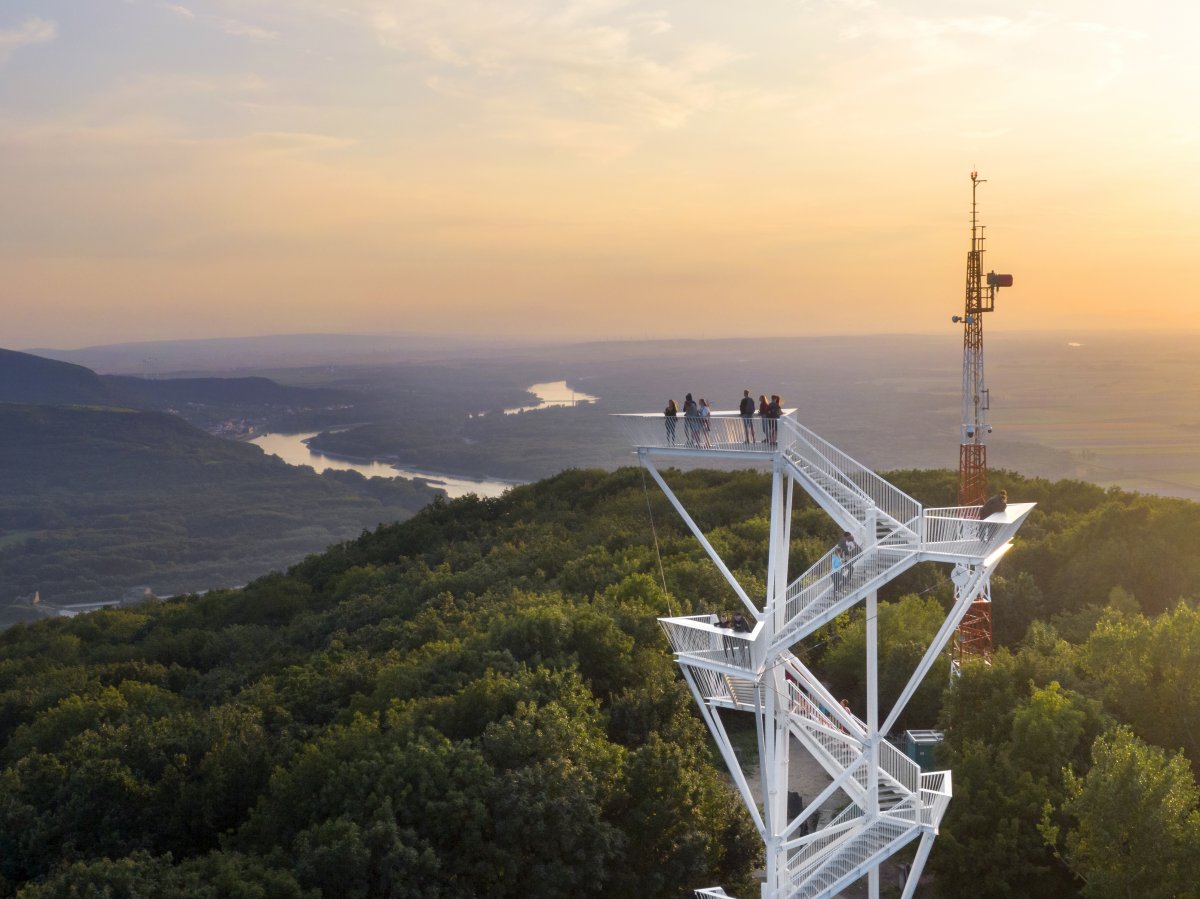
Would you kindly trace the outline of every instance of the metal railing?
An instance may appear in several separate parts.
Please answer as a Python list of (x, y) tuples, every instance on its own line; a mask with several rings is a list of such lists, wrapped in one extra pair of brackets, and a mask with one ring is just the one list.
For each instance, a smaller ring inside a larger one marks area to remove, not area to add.
[(754, 638), (763, 625), (756, 624), (755, 629), (747, 633), (717, 626), (718, 617), (713, 614), (659, 619), (673, 650), (678, 654), (684, 654), (696, 659), (747, 670), (754, 670)]
[[(836, 766), (844, 770), (854, 765), (858, 766), (851, 776), (865, 792), (868, 788), (870, 779), (870, 767), (864, 762), (860, 763), (864, 750), (861, 741), (843, 732), (837, 725), (833, 725), (834, 733), (826, 732), (815, 727), (805, 728), (809, 735), (833, 762)], [(898, 788), (914, 798), (922, 787), (920, 767), (885, 738), (880, 744), (879, 771), (880, 786)]]
[[(800, 693), (804, 701), (793, 706), (794, 712), (834, 729), (839, 728), (857, 737), (861, 738), (866, 732), (866, 725), (845, 705), (834, 705), (835, 699), (816, 678), (789, 652), (781, 655), (788, 681), (792, 686), (793, 691)], [(816, 709), (816, 716), (809, 714), (810, 709)]]
[(696, 681), (698, 690), (706, 701), (724, 701), (731, 702), (736, 701), (730, 688), (729, 678), (718, 672), (700, 666), (688, 665), (681, 660), (681, 667), (686, 665), (687, 669)]
[[(830, 857), (840, 845), (853, 836), (857, 829), (855, 822), (863, 816), (862, 810), (853, 803), (817, 833), (801, 839), (805, 842), (789, 856), (787, 875), (794, 887)], [(855, 810), (858, 814), (846, 814)]]
[(821, 705), (811, 697), (801, 685), (793, 681), (788, 680), (790, 708), (793, 714), (798, 715), (832, 730), (842, 729), (842, 725)]
[(846, 735), (836, 735), (813, 728), (805, 728), (809, 735), (833, 762), (837, 769), (844, 770), (853, 767), (852, 778), (865, 790), (869, 781), (868, 766), (864, 761), (859, 763), (863, 756), (861, 743)]
[(914, 793), (906, 796), (885, 810), (881, 810), (881, 814), (904, 822), (910, 825), (919, 825), (922, 814), (919, 796)]
[(979, 520), (978, 516), (981, 506), (956, 506), (925, 509), (923, 517), (921, 535), (923, 546), (927, 551), (961, 555), (983, 558), (1012, 538), (1023, 521), (1023, 517), (1014, 522)]
[(921, 788), (920, 792), (922, 807), (921, 823), (936, 830), (939, 826), (952, 795), (952, 778), (950, 770), (925, 773), (921, 775)]
[(842, 451), (794, 420), (785, 419), (780, 431), (791, 431), (794, 435), (787, 452), (796, 460), (808, 466), (828, 483), (849, 491), (865, 500), (864, 505), (873, 506), (896, 523), (911, 526), (920, 516), (921, 504)]
[(707, 418), (685, 416), (682, 412), (675, 418), (670, 418), (661, 413), (622, 413), (613, 415), (621, 424), (630, 442), (637, 447), (688, 449), (692, 450), (731, 451), (773, 454), (788, 449), (795, 435), (780, 424), (791, 419), (796, 410), (788, 409), (779, 420), (756, 417), (744, 420), (737, 411), (712, 411)]
[(829, 889), (847, 885), (847, 879), (859, 876), (860, 866), (873, 856), (894, 844), (912, 830), (912, 825), (884, 815), (856, 830), (852, 836), (839, 843), (834, 850), (815, 863), (809, 863), (805, 869), (794, 870), (790, 864), (788, 872), (792, 891), (789, 895), (806, 899), (810, 897), (829, 895)]
[(920, 766), (887, 740), (883, 739), (880, 743), (880, 755), (879, 760), (880, 770), (900, 786), (912, 794), (916, 794), (921, 786), (921, 776)]
[(783, 637), (803, 621), (814, 619), (843, 600), (852, 596), (865, 586), (883, 577), (898, 565), (908, 562), (915, 552), (907, 547), (875, 546), (845, 561), (837, 572), (833, 568), (834, 549), (828, 552), (803, 574), (790, 584), (785, 592), (784, 626), (780, 628), (777, 637)]

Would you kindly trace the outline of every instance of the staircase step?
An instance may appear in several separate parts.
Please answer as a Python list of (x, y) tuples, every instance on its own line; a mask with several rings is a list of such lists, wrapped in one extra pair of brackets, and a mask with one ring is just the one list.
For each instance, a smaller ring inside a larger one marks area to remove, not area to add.
[(798, 887), (791, 895), (797, 899), (814, 899), (833, 895), (834, 890), (847, 886), (861, 875), (860, 870), (876, 857), (885, 857), (916, 836), (917, 829), (915, 825), (885, 817), (879, 817), (843, 843), (829, 855), (822, 858), (809, 868), (796, 872), (792, 878), (793, 887)]

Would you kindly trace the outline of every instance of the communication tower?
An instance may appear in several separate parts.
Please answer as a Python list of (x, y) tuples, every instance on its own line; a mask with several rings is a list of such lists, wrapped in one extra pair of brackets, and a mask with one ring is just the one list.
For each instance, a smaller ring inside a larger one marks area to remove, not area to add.
[[(963, 325), (962, 413), (958, 500), (959, 507), (978, 506), (988, 498), (986, 437), (993, 431), (987, 420), (990, 403), (990, 394), (985, 382), (983, 327), (983, 314), (993, 311), (998, 288), (1012, 286), (1013, 275), (990, 272), (984, 278), (982, 261), (986, 229), (979, 223), (977, 208), (977, 188), (986, 181), (972, 171), (971, 247), (968, 254), (964, 314), (952, 316), (952, 321)], [(953, 668), (957, 671), (965, 661), (974, 660), (990, 663), (993, 649), (990, 586), (988, 578), (962, 621), (953, 643)]]

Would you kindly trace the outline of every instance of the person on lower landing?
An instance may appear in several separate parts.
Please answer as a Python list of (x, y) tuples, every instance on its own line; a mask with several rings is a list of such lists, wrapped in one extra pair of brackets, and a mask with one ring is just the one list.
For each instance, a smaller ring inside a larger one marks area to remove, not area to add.
[[(752, 630), (750, 624), (741, 611), (736, 611), (732, 618), (732, 625), (734, 633), (749, 634)], [(749, 664), (749, 644), (744, 640), (737, 640), (737, 656), (740, 664)]]
[(753, 420), (756, 409), (756, 405), (754, 399), (750, 396), (750, 391), (746, 389), (740, 402), (739, 410), (743, 425), (744, 435), (744, 442), (748, 444), (755, 442), (755, 434)]
[[(986, 519), (992, 515), (1006, 511), (1008, 498), (1006, 490), (1002, 489), (999, 493), (989, 498), (980, 509), (979, 514), (980, 521)], [(998, 525), (994, 523), (981, 525), (981, 539), (990, 540), (998, 529)]]

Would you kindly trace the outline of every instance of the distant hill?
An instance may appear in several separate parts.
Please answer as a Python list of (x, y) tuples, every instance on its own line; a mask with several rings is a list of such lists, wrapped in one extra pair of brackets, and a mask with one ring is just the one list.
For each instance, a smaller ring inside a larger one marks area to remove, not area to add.
[(101, 380), (127, 404), (140, 408), (157, 408), (161, 406), (191, 403), (219, 406), (260, 405), (322, 405), (353, 401), (357, 396), (346, 391), (323, 388), (306, 388), (286, 386), (264, 377), (147, 379), (127, 376), (101, 376)]
[(285, 386), (263, 377), (149, 379), (129, 376), (102, 376), (83, 366), (0, 348), (0, 403), (124, 406), (147, 410), (159, 410), (172, 406), (200, 405), (215, 407), (219, 413), (254, 406), (321, 406), (353, 402), (358, 396), (347, 391), (322, 388), (308, 388)]
[(111, 386), (91, 370), (82, 366), (56, 361), (5, 349), (0, 349), (0, 403), (96, 405), (110, 405), (118, 402)]
[(60, 603), (111, 599), (133, 586), (148, 586), (161, 595), (239, 584), (377, 524), (406, 518), (440, 493), (411, 481), (363, 478), (352, 471), (318, 475), (310, 470), (289, 466), (252, 445), (214, 438), (172, 415), (131, 410), (0, 404), (0, 541), (0, 607), (37, 590), (44, 601)]
[(443, 360), (450, 356), (473, 358), (481, 352), (526, 347), (529, 341), (485, 339), (456, 335), (410, 334), (406, 335), (299, 334), (250, 337), (155, 341), (97, 346), (73, 350), (38, 348), (27, 350), (44, 357), (81, 364), (105, 373), (146, 375), (183, 372), (236, 372), (242, 370), (302, 367), (317, 365), (372, 365), (402, 362)]

